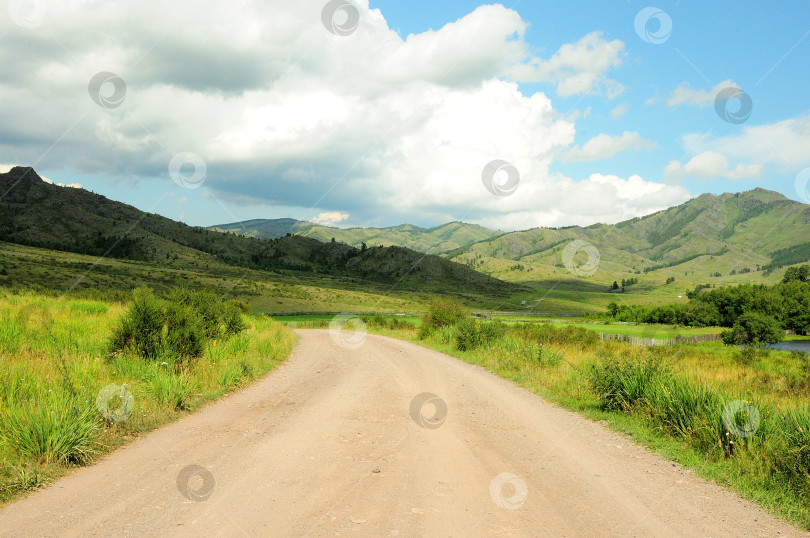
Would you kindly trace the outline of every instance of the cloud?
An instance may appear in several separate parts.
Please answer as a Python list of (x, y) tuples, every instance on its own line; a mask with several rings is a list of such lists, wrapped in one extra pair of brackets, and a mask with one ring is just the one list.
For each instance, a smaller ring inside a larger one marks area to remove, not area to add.
[[(575, 117), (564, 118), (544, 93), (523, 94), (515, 81), (540, 81), (555, 85), (560, 95), (593, 94), (614, 98), (623, 87), (606, 74), (621, 63), (625, 44), (596, 32), (563, 46), (547, 60), (533, 56), (523, 38), (527, 24), (516, 11), (497, 5), (486, 5), (439, 29), (403, 37), (389, 27), (382, 13), (359, 0), (360, 24), (350, 36), (338, 36), (326, 30), (321, 21), (322, 0), (290, 2), (238, 2), (238, 8), (223, 10), (221, 2), (210, 0), (92, 2), (84, 0), (49, 3), (48, 18), (37, 31), (8, 26), (0, 53), (4, 74), (0, 84), (0, 100), (15, 106), (0, 107), (0, 158), (39, 163), (40, 168), (136, 182), (141, 178), (163, 178), (168, 192), (178, 189), (167, 173), (170, 160), (179, 152), (194, 152), (206, 162), (207, 174), (201, 191), (227, 204), (279, 206), (305, 215), (339, 213), (370, 225), (410, 221), (429, 223), (508, 219), (526, 225), (589, 223), (645, 213), (689, 198), (685, 189), (646, 181), (638, 177), (592, 176), (579, 181), (548, 171), (551, 165), (575, 140)], [(505, 198), (491, 195), (481, 182), (482, 169), (494, 159), (508, 160), (521, 172), (517, 195)], [(127, 86), (124, 101), (118, 108), (100, 108), (88, 95), (88, 81), (101, 70), (118, 74)], [(637, 134), (589, 143), (577, 151), (599, 155), (645, 145)]]
[(738, 164), (734, 169), (730, 169), (728, 159), (725, 155), (712, 151), (704, 151), (694, 157), (684, 165), (677, 161), (671, 161), (664, 171), (664, 177), (669, 180), (679, 180), (688, 177), (703, 179), (725, 178), (730, 179), (758, 179), (762, 177), (764, 166), (760, 164), (752, 164), (748, 165)]
[(620, 104), (612, 109), (610, 114), (612, 119), (617, 120), (621, 118), (628, 110), (628, 106), (625, 104)]
[(350, 215), (348, 213), (332, 212), (324, 212), (321, 213), (311, 220), (314, 223), (326, 226), (333, 226), (348, 219)]
[(728, 79), (717, 84), (712, 88), (708, 90), (694, 90), (689, 87), (688, 83), (682, 83), (673, 91), (666, 104), (670, 107), (675, 107), (684, 104), (689, 104), (704, 107), (713, 103), (718, 93), (723, 89), (729, 87), (739, 87), (733, 80)]
[(621, 64), (625, 46), (621, 40), (606, 41), (601, 32), (596, 31), (586, 35), (575, 43), (564, 44), (552, 57), (546, 60), (535, 58), (523, 64), (515, 66), (512, 72), (515, 79), (522, 82), (553, 82), (557, 84), (557, 92), (562, 96), (603, 93), (610, 99), (615, 98), (623, 92), (623, 86), (605, 75), (609, 70), (617, 67)]
[[(692, 197), (682, 186), (661, 184), (646, 181), (637, 174), (625, 179), (614, 175), (594, 174), (579, 183), (560, 176), (553, 184), (532, 190), (528, 197), (537, 204), (533, 209), (529, 204), (518, 206), (512, 211), (479, 219), (478, 223), (493, 229), (526, 229), (539, 226), (565, 226), (575, 224), (586, 225), (599, 222), (612, 224), (635, 217), (650, 214), (683, 203)], [(513, 198), (523, 196), (521, 185)]]
[(605, 134), (601, 134), (587, 141), (582, 147), (575, 146), (562, 156), (563, 160), (568, 162), (591, 161), (612, 157), (620, 152), (631, 149), (652, 149), (656, 144), (645, 139), (637, 132), (630, 132), (626, 131), (620, 136), (613, 136)]
[(810, 165), (810, 112), (796, 117), (769, 124), (757, 125), (746, 125), (739, 134), (717, 137), (712, 137), (706, 133), (693, 133), (683, 137), (683, 144), (688, 151), (694, 152), (709, 149), (739, 159), (774, 165), (784, 171), (795, 172)]

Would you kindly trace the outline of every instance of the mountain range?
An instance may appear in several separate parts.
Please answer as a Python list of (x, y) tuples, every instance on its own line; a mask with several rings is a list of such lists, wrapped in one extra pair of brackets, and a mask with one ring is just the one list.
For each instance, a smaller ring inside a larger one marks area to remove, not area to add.
[(354, 282), (373, 282), (406, 290), (479, 293), (492, 297), (508, 297), (531, 304), (544, 300), (572, 310), (606, 304), (615, 292), (625, 292), (624, 299), (650, 302), (679, 300), (697, 284), (771, 283), (780, 277), (780, 268), (810, 261), (810, 207), (763, 188), (735, 194), (703, 194), (680, 205), (652, 214), (618, 223), (505, 232), (456, 221), (428, 229), (408, 224), (384, 228), (337, 228), (291, 219), (253, 220), (204, 228), (189, 226), (79, 188), (63, 187), (45, 182), (30, 168), (17, 167), (0, 176), (0, 241), (89, 255), (159, 264), (165, 267), (191, 268), (225, 266), (297, 275), (325, 275)]
[(355, 281), (371, 281), (403, 289), (460, 292), (471, 289), (483, 295), (498, 296), (513, 294), (522, 287), (495, 279), (447, 259), (398, 246), (359, 248), (337, 241), (323, 242), (313, 238), (294, 235), (263, 239), (193, 227), (162, 216), (141, 211), (134, 207), (79, 188), (62, 187), (43, 181), (32, 168), (16, 167), (0, 176), (0, 241), (54, 250), (185, 268), (197, 268), (216, 263), (256, 270), (301, 275), (327, 275)]
[[(629, 274), (665, 278), (681, 274), (700, 278), (769, 275), (774, 269), (810, 260), (810, 206), (791, 200), (776, 192), (759, 188), (742, 193), (704, 194), (675, 207), (612, 225), (598, 224), (585, 227), (541, 228), (511, 232), (492, 230), (478, 225), (452, 222), (430, 229), (407, 224), (385, 228), (335, 228), (292, 219), (253, 220), (216, 226), (211, 228), (259, 238), (272, 238), (290, 234), (316, 238), (323, 241), (335, 240), (359, 247), (363, 244), (400, 245), (422, 252), (438, 254), (502, 279), (525, 282), (573, 274), (561, 259), (564, 249), (576, 239), (596, 248), (599, 255), (599, 270), (592, 276), (597, 281), (611, 281)], [(587, 263), (586, 251), (575, 254), (573, 264)]]

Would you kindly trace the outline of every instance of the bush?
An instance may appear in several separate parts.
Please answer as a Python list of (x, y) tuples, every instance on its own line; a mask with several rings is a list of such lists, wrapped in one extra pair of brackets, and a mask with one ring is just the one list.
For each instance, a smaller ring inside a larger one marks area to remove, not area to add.
[(166, 330), (166, 347), (180, 359), (187, 359), (197, 357), (203, 354), (204, 348), (204, 336), (199, 326), (197, 318), (191, 308), (186, 305), (168, 302), (165, 308)]
[(442, 298), (431, 301), (428, 310), (423, 316), (422, 320), (424, 325), (428, 325), (431, 329), (437, 329), (442, 327), (451, 326), (461, 321), (466, 315), (466, 311), (462, 304), (454, 300)]
[(486, 323), (469, 318), (462, 321), (455, 326), (456, 334), (456, 348), (462, 351), (478, 349), (477, 348), (483, 345), (487, 345), (505, 335), (505, 328), (503, 324), (499, 322)]
[(224, 331), (224, 335), (227, 336), (235, 335), (247, 329), (247, 325), (242, 316), (242, 312), (236, 305), (230, 304), (226, 304), (223, 314)]
[(162, 347), (162, 337), (165, 317), (161, 303), (148, 288), (137, 288), (133, 293), (133, 299), (126, 315), (120, 318), (117, 325), (113, 330), (110, 342), (111, 351), (119, 351), (128, 350), (143, 358), (152, 359), (157, 357)]
[(130, 352), (144, 359), (156, 359), (163, 356), (173, 357), (185, 360), (203, 355), (206, 340), (232, 336), (242, 332), (248, 327), (241, 314), (246, 307), (241, 301), (220, 302), (213, 293), (192, 291), (185, 288), (173, 288), (168, 295), (168, 300), (157, 299), (149, 288), (138, 288), (133, 293), (133, 298), (128, 310), (118, 321), (109, 342), (109, 349), (113, 352)]
[(521, 323), (512, 327), (507, 331), (511, 334), (532, 341), (538, 342), (545, 345), (550, 344), (562, 345), (563, 344), (572, 344), (584, 349), (596, 345), (599, 341), (599, 337), (597, 333), (583, 328), (572, 326), (566, 326), (561, 328), (557, 328), (548, 323)]
[(750, 311), (743, 314), (738, 317), (731, 330), (725, 330), (721, 332), (722, 341), (727, 345), (741, 345), (758, 347), (768, 344), (776, 344), (784, 338), (784, 333), (779, 324), (773, 317), (757, 312)]
[(471, 319), (465, 319), (456, 325), (456, 348), (461, 351), (475, 350), (481, 343), (478, 321)]

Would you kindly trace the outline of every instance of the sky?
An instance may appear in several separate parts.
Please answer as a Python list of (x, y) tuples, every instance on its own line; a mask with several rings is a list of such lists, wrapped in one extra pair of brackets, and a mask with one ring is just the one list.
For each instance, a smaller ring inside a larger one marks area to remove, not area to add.
[(759, 186), (810, 204), (810, 61), (810, 2), (646, 2), (521, 1), (495, 5), (472, 1), (332, 0), (196, 1), (11, 0), (0, 14), (0, 172), (13, 165), (33, 166), (41, 175), (68, 188), (81, 188), (199, 227), (258, 218), (290, 217), (338, 226), (388, 226), (407, 223), (428, 227), (456, 220), (508, 231), (535, 227), (614, 223), (677, 205), (703, 193), (742, 192)]

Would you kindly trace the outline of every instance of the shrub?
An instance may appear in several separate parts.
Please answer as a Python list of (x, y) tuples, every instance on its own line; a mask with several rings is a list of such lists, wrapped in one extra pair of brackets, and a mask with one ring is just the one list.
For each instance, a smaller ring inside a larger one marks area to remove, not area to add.
[(424, 314), (422, 320), (424, 325), (427, 325), (434, 329), (453, 325), (465, 318), (466, 312), (462, 304), (454, 300), (442, 298), (433, 300), (429, 305), (428, 311)]
[(224, 335), (227, 336), (235, 335), (247, 329), (247, 325), (242, 316), (242, 312), (236, 305), (230, 304), (226, 304), (223, 314), (224, 331)]
[(480, 339), (482, 344), (488, 344), (503, 337), (506, 331), (504, 324), (499, 321), (495, 321), (493, 322), (483, 322), (479, 324), (479, 329)]
[(731, 330), (725, 330), (721, 332), (722, 341), (727, 345), (742, 345), (759, 347), (768, 344), (774, 344), (782, 340), (784, 336), (784, 332), (777, 321), (773, 317), (757, 312), (751, 311), (743, 314), (738, 317)]
[(191, 308), (183, 304), (168, 302), (165, 307), (166, 331), (166, 347), (180, 359), (187, 359), (201, 356), (204, 350), (204, 337), (198, 323), (198, 320)]
[(545, 345), (550, 344), (572, 344), (584, 349), (597, 344), (599, 341), (599, 337), (597, 333), (583, 328), (572, 326), (566, 326), (561, 328), (557, 328), (548, 323), (521, 323), (510, 328), (508, 332), (518, 337), (537, 342)]
[(126, 315), (119, 319), (110, 340), (110, 346), (111, 351), (129, 350), (143, 358), (150, 359), (156, 358), (161, 350), (164, 321), (164, 312), (160, 302), (148, 288), (139, 288), (133, 291), (133, 299)]
[(214, 293), (206, 291), (195, 291), (182, 287), (175, 287), (169, 293), (167, 299), (172, 303), (188, 306), (195, 314), (197, 318), (197, 322), (201, 331), (205, 337), (211, 339), (218, 338), (223, 332), (224, 305)]
[(461, 351), (475, 350), (481, 344), (481, 340), (478, 321), (471, 319), (465, 319), (456, 325), (456, 348)]
[(157, 299), (149, 288), (138, 288), (133, 293), (133, 298), (128, 310), (118, 321), (109, 342), (109, 348), (111, 352), (128, 351), (146, 359), (155, 359), (164, 355), (185, 360), (203, 355), (206, 340), (236, 335), (248, 328), (242, 316), (243, 307), (241, 301), (220, 302), (213, 293), (192, 291), (185, 288), (175, 288), (168, 293), (168, 300)]

